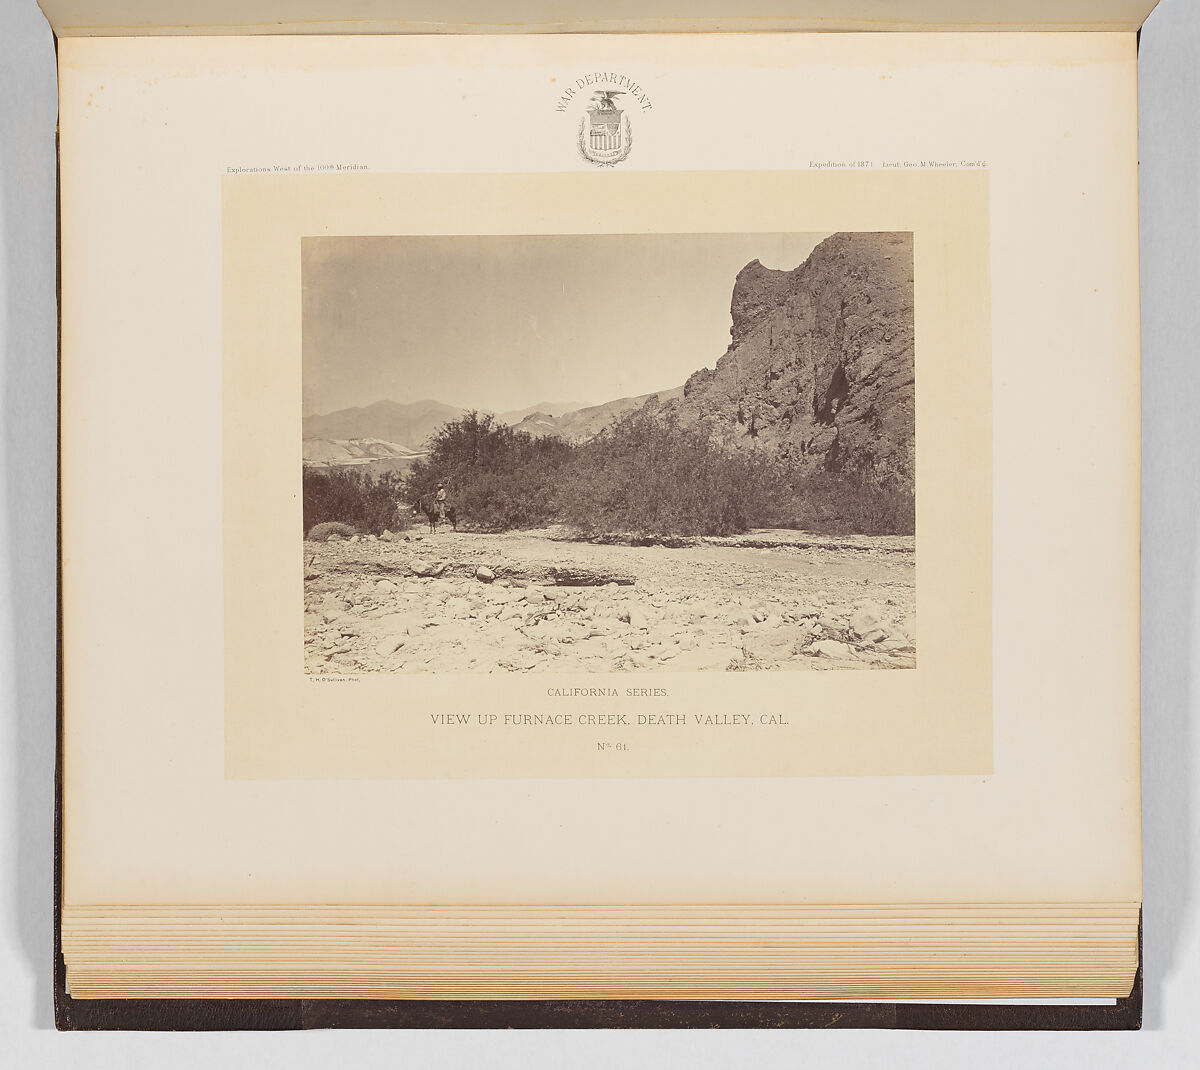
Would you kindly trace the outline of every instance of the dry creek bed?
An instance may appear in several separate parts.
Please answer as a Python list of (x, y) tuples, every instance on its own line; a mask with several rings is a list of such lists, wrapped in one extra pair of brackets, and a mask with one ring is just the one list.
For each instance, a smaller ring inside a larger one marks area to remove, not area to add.
[(413, 532), (384, 539), (369, 536), (305, 544), (305, 660), (308, 673), (710, 671), (913, 668), (916, 636), (913, 539), (902, 537), (831, 537), (792, 532), (756, 532), (733, 539), (707, 539), (682, 547), (607, 545), (568, 541), (549, 531), (492, 535), (441, 530), (434, 534)]

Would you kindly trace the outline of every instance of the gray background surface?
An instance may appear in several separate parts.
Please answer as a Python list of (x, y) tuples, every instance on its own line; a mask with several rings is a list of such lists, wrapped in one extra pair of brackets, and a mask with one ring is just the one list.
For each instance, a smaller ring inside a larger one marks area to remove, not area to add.
[[(836, 1067), (1188, 1067), (1200, 1064), (1200, 935), (1197, 924), (1198, 735), (1194, 722), (1199, 651), (1197, 607), (1200, 422), (1200, 195), (1196, 180), (1200, 154), (1200, 8), (1193, 0), (1163, 0), (1143, 31), (1141, 47), (1141, 214), (1143, 409), (1143, 753), (1145, 873), (1145, 1028), (1141, 1034), (986, 1034), (862, 1032), (649, 1032), (209, 1034), (55, 1034), (50, 979), (55, 649), (56, 310), (54, 301), (56, 84), (52, 36), (34, 0), (0, 0), (0, 455), (0, 903), (0, 1062), (12, 1066), (153, 1067), (383, 1065), (518, 1067), (544, 1066), (794, 1066), (801, 1060)], [(1070, 642), (1070, 606), (1060, 620), (1043, 622), (1049, 641)]]

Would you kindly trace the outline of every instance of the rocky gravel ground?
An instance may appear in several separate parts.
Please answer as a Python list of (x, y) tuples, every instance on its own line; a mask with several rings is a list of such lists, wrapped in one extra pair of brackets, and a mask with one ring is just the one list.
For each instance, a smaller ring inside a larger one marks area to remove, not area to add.
[(363, 537), (305, 544), (305, 662), (309, 673), (440, 672), (714, 671), (907, 668), (915, 665), (915, 570), (912, 538), (810, 536), (797, 532), (756, 532), (734, 539), (707, 539), (679, 547), (606, 545), (564, 540), (554, 531), (492, 535), (441, 530), (434, 534)]

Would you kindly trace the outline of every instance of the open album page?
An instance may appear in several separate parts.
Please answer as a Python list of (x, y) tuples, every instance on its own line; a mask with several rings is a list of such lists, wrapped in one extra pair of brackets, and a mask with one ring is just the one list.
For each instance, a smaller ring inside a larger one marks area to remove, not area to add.
[(1132, 34), (172, 38), (61, 41), (65, 904), (571, 904), (1137, 903), (1140, 899), (1138, 749), (1138, 368), (1135, 45)]

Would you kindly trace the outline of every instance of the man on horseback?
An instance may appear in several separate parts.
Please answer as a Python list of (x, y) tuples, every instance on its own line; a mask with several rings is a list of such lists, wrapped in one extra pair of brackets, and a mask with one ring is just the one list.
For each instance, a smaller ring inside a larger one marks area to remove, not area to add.
[(449, 521), (457, 532), (457, 516), (455, 507), (449, 503), (444, 483), (439, 483), (437, 492), (433, 494), (428, 493), (421, 495), (417, 502), (413, 507), (414, 516), (424, 514), (430, 525), (430, 532), (434, 532), (439, 524)]

